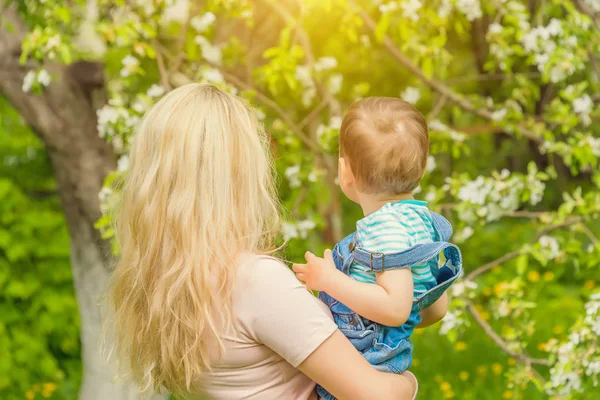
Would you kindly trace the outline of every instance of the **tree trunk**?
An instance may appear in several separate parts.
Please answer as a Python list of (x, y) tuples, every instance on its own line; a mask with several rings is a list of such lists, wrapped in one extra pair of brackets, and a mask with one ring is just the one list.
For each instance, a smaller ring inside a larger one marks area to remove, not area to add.
[[(83, 400), (126, 400), (139, 398), (137, 389), (132, 384), (116, 382), (114, 366), (108, 364), (99, 344), (102, 332), (102, 323), (99, 303), (108, 283), (110, 272), (110, 247), (100, 236), (93, 224), (100, 216), (98, 195), (106, 175), (116, 167), (115, 156), (110, 146), (98, 136), (96, 114), (92, 100), (92, 91), (103, 88), (102, 64), (82, 62), (69, 66), (49, 63), (43, 66), (54, 79), (41, 96), (23, 92), (22, 83), (25, 75), (36, 64), (20, 65), (21, 43), (26, 32), (26, 28), (14, 9), (10, 7), (2, 11), (3, 24), (0, 24), (0, 91), (16, 108), (45, 144), (54, 170), (59, 193), (69, 229), (71, 241), (71, 260), (81, 322), (81, 331), (83, 378), (79, 397)], [(10, 23), (10, 29), (6, 29), (6, 22)]]

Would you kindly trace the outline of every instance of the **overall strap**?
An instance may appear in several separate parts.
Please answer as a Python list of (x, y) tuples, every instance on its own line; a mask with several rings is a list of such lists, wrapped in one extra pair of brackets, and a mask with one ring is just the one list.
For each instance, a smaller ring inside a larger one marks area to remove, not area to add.
[(449, 241), (449, 240), (452, 235), (453, 231), (452, 226), (448, 220), (437, 212), (430, 211), (431, 216), (434, 228), (437, 232), (441, 241), (445, 241), (445, 242)]
[(433, 258), (437, 256), (443, 251), (447, 259), (453, 265), (457, 267), (462, 266), (462, 256), (459, 248), (454, 244), (444, 241), (422, 244), (418, 244), (402, 252), (387, 254), (382, 253), (370, 252), (361, 248), (355, 248), (353, 252), (354, 260), (376, 272), (381, 272), (388, 270), (407, 268), (418, 265), (422, 265)]
[(462, 257), (458, 247), (448, 242), (453, 232), (451, 223), (444, 217), (436, 212), (430, 211), (433, 227), (439, 237), (439, 241), (423, 244), (419, 244), (401, 252), (387, 254), (368, 251), (359, 247), (353, 249), (353, 256), (356, 261), (376, 272), (392, 269), (408, 268), (417, 265), (422, 265), (433, 258), (437, 256), (443, 251), (447, 258), (451, 258), (453, 263), (462, 265)]

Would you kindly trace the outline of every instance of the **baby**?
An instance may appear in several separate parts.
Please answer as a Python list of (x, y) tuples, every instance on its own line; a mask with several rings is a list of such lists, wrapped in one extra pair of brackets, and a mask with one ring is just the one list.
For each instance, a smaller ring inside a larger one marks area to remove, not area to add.
[[(321, 291), (319, 297), (329, 306), (339, 328), (371, 364), (381, 370), (401, 374), (408, 369), (412, 360), (412, 345), (409, 338), (414, 329), (437, 322), (445, 315), (447, 306), (446, 290), (459, 275), (463, 266), (459, 248), (447, 242), (451, 234), (451, 225), (441, 216), (428, 210), (426, 202), (415, 200), (411, 194), (418, 186), (426, 171), (429, 148), (429, 140), (427, 124), (422, 114), (408, 103), (396, 98), (374, 97), (361, 100), (352, 105), (343, 120), (340, 133), (339, 181), (342, 191), (348, 198), (361, 206), (365, 217), (356, 223), (356, 232), (336, 245), (333, 252), (326, 251), (323, 259), (306, 252), (307, 264), (294, 264), (295, 275), (311, 289)], [(319, 395), (326, 400), (334, 398), (319, 386)], [(439, 268), (439, 255), (443, 252), (446, 260), (443, 267)]]

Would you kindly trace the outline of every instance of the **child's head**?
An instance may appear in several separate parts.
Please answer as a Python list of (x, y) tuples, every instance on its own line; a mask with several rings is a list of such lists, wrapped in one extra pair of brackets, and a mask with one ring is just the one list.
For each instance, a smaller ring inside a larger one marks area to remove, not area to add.
[(410, 104), (398, 98), (382, 97), (371, 97), (355, 102), (345, 115), (341, 126), (340, 137), (339, 179), (342, 190), (351, 200), (358, 201), (358, 193), (392, 195), (409, 194), (417, 187), (425, 172), (428, 157), (429, 141), (427, 124), (422, 114)]

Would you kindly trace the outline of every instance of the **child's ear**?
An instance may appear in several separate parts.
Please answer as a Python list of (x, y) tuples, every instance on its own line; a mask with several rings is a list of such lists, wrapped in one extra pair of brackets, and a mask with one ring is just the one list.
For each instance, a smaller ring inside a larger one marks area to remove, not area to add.
[(351, 186), (354, 181), (354, 177), (350, 166), (343, 157), (340, 157), (338, 161), (339, 165), (338, 178), (341, 184), (345, 187)]

